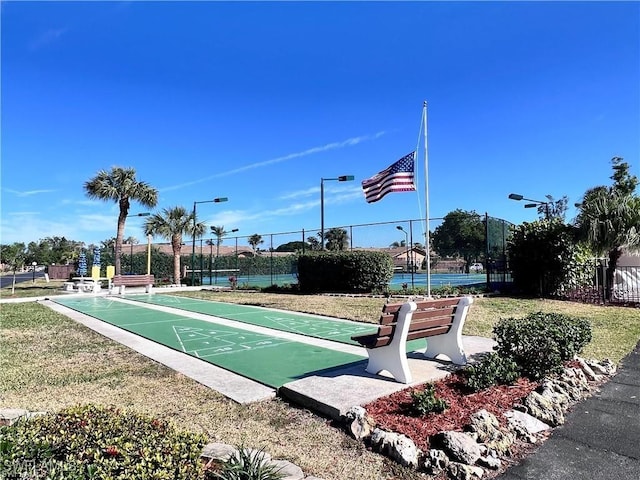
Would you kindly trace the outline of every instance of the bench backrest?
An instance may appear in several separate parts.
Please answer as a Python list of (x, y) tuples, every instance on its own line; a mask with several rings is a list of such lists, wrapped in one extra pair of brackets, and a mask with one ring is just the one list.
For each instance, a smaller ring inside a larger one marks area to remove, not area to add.
[[(451, 329), (460, 298), (450, 298), (415, 302), (417, 307), (413, 313), (407, 337), (407, 341), (437, 335), (447, 334)], [(392, 338), (397, 324), (399, 311), (404, 303), (385, 304), (379, 323), (378, 337), (387, 337)]]
[(152, 285), (154, 282), (154, 275), (117, 275), (112, 278), (112, 284), (115, 286), (119, 286), (123, 285), (127, 286), (146, 285)]

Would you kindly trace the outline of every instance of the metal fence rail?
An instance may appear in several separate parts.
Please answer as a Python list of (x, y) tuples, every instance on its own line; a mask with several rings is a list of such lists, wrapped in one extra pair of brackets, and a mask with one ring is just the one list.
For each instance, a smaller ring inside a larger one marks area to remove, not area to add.
[(640, 305), (640, 266), (617, 266), (614, 272), (608, 272), (608, 259), (595, 259), (589, 263), (572, 265), (570, 269), (570, 280), (561, 291), (557, 292), (557, 297), (567, 300), (598, 304)]
[[(224, 269), (236, 269), (238, 275), (271, 275), (277, 284), (279, 274), (295, 274), (296, 263), (283, 259), (290, 254), (279, 251), (279, 247), (290, 244), (298, 244), (300, 253), (308, 253), (310, 245), (316, 249), (321, 249), (321, 230), (313, 229), (294, 231), (223, 237), (226, 245), (236, 245), (232, 252), (227, 251), (219, 256), (214, 256), (216, 238), (200, 239), (196, 245), (194, 265), (197, 276), (206, 283), (215, 282), (215, 272)], [(425, 261), (426, 251), (425, 219), (407, 219), (402, 220), (331, 227), (325, 227), (325, 242), (333, 229), (345, 232), (345, 250), (357, 250), (366, 249), (387, 251), (393, 256), (396, 270), (411, 274), (410, 286), (414, 287), (413, 273), (425, 273), (426, 267)], [(485, 250), (482, 254), (483, 272), (491, 289), (505, 291), (512, 282), (507, 262), (506, 245), (512, 223), (485, 214), (478, 216), (485, 226), (486, 240)], [(457, 273), (465, 265), (462, 259), (451, 260), (440, 259), (431, 255), (431, 273)], [(443, 218), (430, 218), (429, 229), (432, 233), (442, 222)], [(258, 256), (252, 247), (248, 248), (250, 239), (255, 239), (255, 235), (259, 235), (261, 242), (256, 248)], [(184, 259), (183, 263), (190, 271), (192, 258)], [(393, 239), (395, 247), (381, 239)]]

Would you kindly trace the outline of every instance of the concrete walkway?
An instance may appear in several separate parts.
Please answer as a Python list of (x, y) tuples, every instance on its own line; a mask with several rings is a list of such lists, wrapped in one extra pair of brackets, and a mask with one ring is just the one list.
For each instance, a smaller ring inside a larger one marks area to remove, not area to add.
[[(84, 314), (47, 300), (40, 301), (45, 305), (104, 335), (215, 390), (239, 403), (247, 403), (273, 398), (276, 394), (276, 390), (203, 361), (128, 332)], [(371, 375), (364, 371), (366, 361), (361, 364), (339, 367), (318, 375), (313, 375), (286, 384), (279, 389), (277, 393), (295, 403), (321, 414), (337, 420), (353, 406), (366, 404), (376, 399), (404, 389), (409, 386), (395, 381), (390, 377)], [(366, 350), (362, 347), (269, 329), (208, 315), (155, 305), (147, 307), (181, 315), (263, 333), (321, 347), (354, 354), (367, 358)], [(439, 380), (458, 368), (447, 361), (427, 360), (418, 353), (408, 355), (414, 385)], [(494, 343), (492, 339), (464, 336), (463, 342), (467, 356), (472, 360), (479, 354), (492, 350)], [(126, 297), (111, 296), (109, 298), (128, 303)]]
[(574, 406), (566, 418), (566, 423), (554, 430), (550, 438), (520, 464), (511, 468), (498, 478), (502, 480), (520, 480), (524, 479), (549, 480), (623, 480), (640, 479), (640, 342), (632, 352), (620, 362), (618, 372), (597, 393)]

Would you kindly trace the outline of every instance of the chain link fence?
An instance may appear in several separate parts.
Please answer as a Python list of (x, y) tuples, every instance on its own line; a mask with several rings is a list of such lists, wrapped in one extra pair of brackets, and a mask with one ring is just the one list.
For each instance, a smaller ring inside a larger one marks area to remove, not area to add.
[[(477, 216), (485, 227), (485, 250), (479, 253), (476, 264), (469, 265), (460, 257), (447, 258), (437, 255), (431, 244), (431, 256), (427, 255), (426, 219), (410, 219), (373, 223), (359, 224), (325, 228), (323, 232), (317, 229), (235, 236), (227, 235), (220, 239), (199, 239), (196, 243), (194, 256), (183, 255), (182, 261), (185, 268), (185, 277), (190, 278), (192, 268), (198, 283), (205, 285), (238, 283), (263, 286), (297, 283), (297, 265), (295, 253), (304, 253), (322, 249), (323, 241), (332, 250), (371, 250), (387, 252), (392, 258), (397, 275), (403, 275), (400, 284), (426, 284), (427, 258), (431, 261), (430, 270), (433, 275), (442, 275), (441, 280), (451, 285), (460, 285), (467, 281), (477, 284), (479, 280), (493, 290), (508, 290), (511, 283), (511, 276), (508, 270), (506, 244), (512, 223), (485, 214)], [(437, 227), (442, 224), (443, 218), (431, 218), (429, 222), (430, 237)], [(460, 275), (470, 273), (476, 275), (464, 277)]]

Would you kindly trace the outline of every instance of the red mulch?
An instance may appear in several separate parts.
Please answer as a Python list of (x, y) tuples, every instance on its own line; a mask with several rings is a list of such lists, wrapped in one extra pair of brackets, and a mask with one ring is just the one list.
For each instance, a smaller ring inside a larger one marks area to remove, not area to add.
[(365, 406), (367, 412), (377, 421), (377, 426), (385, 430), (403, 434), (412, 439), (417, 446), (424, 451), (428, 450), (430, 437), (439, 432), (452, 430), (461, 431), (467, 425), (472, 414), (483, 408), (492, 413), (502, 422), (506, 421), (502, 414), (517, 404), (540, 384), (524, 378), (519, 379), (514, 386), (497, 386), (475, 393), (470, 392), (465, 386), (463, 377), (458, 374), (452, 374), (445, 379), (434, 383), (437, 398), (445, 399), (449, 406), (444, 412), (431, 414), (421, 417), (411, 416), (410, 407), (412, 403), (411, 392), (424, 390), (424, 387), (410, 388), (379, 399)]

